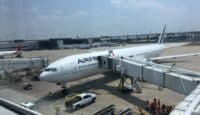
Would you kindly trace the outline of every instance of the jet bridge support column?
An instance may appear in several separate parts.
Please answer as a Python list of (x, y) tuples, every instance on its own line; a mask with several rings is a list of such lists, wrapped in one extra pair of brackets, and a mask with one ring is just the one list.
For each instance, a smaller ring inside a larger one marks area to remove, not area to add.
[(131, 79), (131, 84), (133, 88), (135, 88), (137, 93), (142, 93), (142, 89), (137, 82), (137, 80), (132, 77), (130, 77)]
[[(120, 81), (118, 86), (118, 90), (123, 92), (130, 91), (134, 91), (138, 93), (141, 93), (142, 91), (141, 87), (138, 85), (137, 80), (132, 77), (129, 77), (124, 74), (122, 75), (120, 75)], [(128, 78), (130, 79), (130, 85), (126, 86), (125, 84)]]
[[(125, 85), (124, 86), (125, 81), (126, 77), (125, 79), (126, 75), (125, 77), (125, 71), (126, 71), (124, 67), (121, 67), (120, 76), (120, 81), (118, 86), (118, 90), (123, 91), (124, 91)], [(121, 63), (120, 64), (121, 66)]]
[(125, 77), (124, 76), (120, 76), (120, 81), (118, 86), (118, 90), (121, 90), (119, 91), (123, 90), (124, 86)]
[[(121, 58), (120, 63), (120, 82), (118, 86), (118, 89), (123, 92), (129, 91), (133, 91), (135, 88), (135, 90), (137, 93), (141, 93), (142, 91), (142, 90), (138, 84), (137, 85), (137, 80), (133, 77), (131, 77), (127, 76), (127, 70), (123, 65), (122, 59), (124, 58)], [(130, 80), (130, 85), (126, 86), (125, 85), (127, 78), (131, 79)]]

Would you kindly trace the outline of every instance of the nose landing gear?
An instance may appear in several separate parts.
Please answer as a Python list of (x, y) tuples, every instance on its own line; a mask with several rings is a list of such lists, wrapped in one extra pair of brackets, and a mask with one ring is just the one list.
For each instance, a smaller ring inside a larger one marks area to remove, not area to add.
[(64, 95), (68, 95), (69, 93), (69, 89), (65, 88), (64, 89), (63, 87), (62, 92)]
[(70, 93), (68, 88), (67, 87), (67, 83), (65, 83), (65, 84), (61, 86), (62, 90), (62, 92), (64, 95), (68, 95)]

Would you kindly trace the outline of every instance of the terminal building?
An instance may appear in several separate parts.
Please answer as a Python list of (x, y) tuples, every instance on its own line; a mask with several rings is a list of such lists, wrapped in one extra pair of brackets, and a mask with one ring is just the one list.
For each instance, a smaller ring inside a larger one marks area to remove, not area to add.
[(17, 46), (21, 45), (19, 46), (21, 46), (23, 50), (35, 50), (39, 48), (39, 43), (38, 45), (39, 41), (31, 40), (14, 40), (12, 41), (0, 41), (0, 51), (9, 50), (15, 50)]
[(49, 40), (51, 49), (52, 48), (61, 49), (65, 49), (80, 48), (82, 49), (89, 48), (91, 47), (91, 44), (89, 40), (90, 39), (81, 39), (65, 38), (50, 38)]
[[(131, 35), (111, 36), (104, 36), (89, 38), (54, 38), (35, 40), (14, 40), (4, 41), (0, 41), (0, 50), (13, 50), (18, 46), (16, 45), (21, 45), (23, 50), (33, 50), (52, 49), (70, 49), (74, 48), (87, 49), (92, 47), (105, 46), (115, 46), (133, 43), (153, 43), (157, 42), (158, 38), (160, 35), (160, 33), (152, 33), (150, 34), (143, 34)], [(165, 42), (185, 42), (200, 41), (200, 31), (195, 31), (191, 32), (174, 32), (166, 33), (165, 36)]]

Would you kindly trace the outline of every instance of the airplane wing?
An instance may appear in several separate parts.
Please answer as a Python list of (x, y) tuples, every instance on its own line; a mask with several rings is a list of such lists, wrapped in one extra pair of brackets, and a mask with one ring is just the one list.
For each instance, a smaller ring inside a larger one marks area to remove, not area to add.
[(167, 56), (163, 56), (152, 58), (150, 58), (150, 60), (155, 61), (167, 59), (174, 59), (182, 57), (195, 56), (199, 56), (200, 54), (200, 53), (193, 53), (189, 54), (183, 54), (179, 55)]

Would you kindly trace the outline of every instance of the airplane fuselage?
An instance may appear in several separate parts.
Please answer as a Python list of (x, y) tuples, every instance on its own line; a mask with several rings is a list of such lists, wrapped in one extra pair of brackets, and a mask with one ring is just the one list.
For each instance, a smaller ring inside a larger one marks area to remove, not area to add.
[(16, 51), (0, 51), (0, 56), (4, 56), (13, 55), (17, 53)]
[[(102, 71), (101, 70), (99, 67), (99, 62), (97, 59), (98, 56), (106, 56), (109, 54), (109, 50), (105, 50), (105, 51), (92, 52), (92, 53), (79, 54), (68, 56), (59, 60), (56, 61), (51, 64), (44, 70), (40, 76), (40, 79), (44, 81), (59, 83), (64, 83), (73, 81), (93, 75), (98, 73)], [(161, 44), (155, 44), (151, 45), (148, 45), (136, 47), (127, 48), (117, 49), (112, 50), (114, 58), (115, 57), (131, 57), (136, 59), (143, 60), (150, 58), (159, 56), (165, 48), (165, 46)]]

